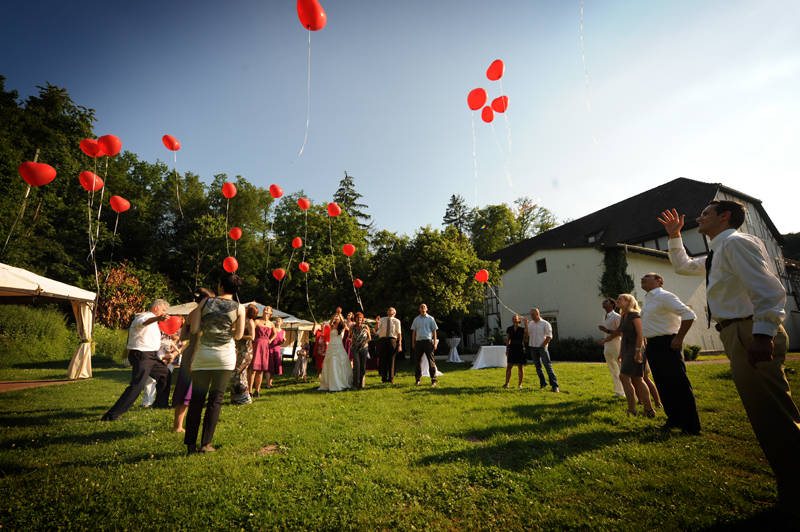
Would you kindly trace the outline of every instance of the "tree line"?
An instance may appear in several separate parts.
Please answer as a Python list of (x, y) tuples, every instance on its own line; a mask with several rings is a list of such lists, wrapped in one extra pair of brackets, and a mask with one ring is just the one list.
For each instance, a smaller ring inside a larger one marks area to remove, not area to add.
[[(80, 152), (79, 141), (93, 137), (94, 110), (74, 104), (66, 89), (48, 84), (22, 102), (17, 91), (5, 89), (5, 78), (0, 75), (0, 182), (5, 192), (0, 198), (0, 225), (4, 242), (17, 218), (18, 222), (0, 261), (94, 291), (100, 286), (100, 319), (113, 326), (126, 326), (126, 316), (111, 304), (135, 306), (152, 297), (166, 297), (173, 303), (191, 301), (200, 286), (215, 288), (225, 257), (236, 254), (243, 283), (241, 302), (256, 300), (307, 319), (326, 319), (335, 307), (360, 310), (351, 275), (364, 283), (358, 294), (368, 318), (393, 305), (403, 321), (410, 323), (423, 301), (446, 328), (470, 332), (480, 325), (484, 286), (474, 280), (474, 274), (485, 267), (490, 273), (490, 282), (500, 283), (499, 265), (478, 258), (557, 224), (553, 214), (522, 197), (513, 207), (492, 205), (469, 211), (460, 196), (453, 196), (444, 216), (445, 228), (420, 227), (413, 236), (376, 229), (355, 186), (354, 177), (345, 172), (333, 200), (343, 208), (341, 216), (328, 216), (325, 203), (313, 203), (303, 211), (296, 201), (306, 196), (303, 190), (290, 192), (276, 201), (267, 190), (241, 176), (215, 175), (207, 185), (192, 171), (178, 175), (162, 161), (151, 163), (126, 150), (110, 158), (92, 159)], [(57, 178), (43, 187), (33, 187), (28, 197), (17, 166), (32, 159), (38, 149), (39, 161), (56, 168)], [(92, 170), (106, 181), (105, 202), (97, 222), (100, 193), (89, 194), (78, 182), (79, 172)], [(131, 210), (118, 215), (107, 205), (110, 194), (122, 196), (131, 202)], [(225, 182), (235, 183), (237, 192), (229, 207), (220, 189)], [(93, 260), (89, 255), (89, 218), (94, 218), (92, 231), (99, 231)], [(237, 226), (244, 232), (238, 242), (226, 238), (226, 231)], [(349, 259), (342, 251), (343, 244), (353, 244), (357, 250)], [(295, 250), (290, 243), (296, 237), (304, 238), (304, 246)], [(281, 282), (271, 273), (279, 267), (287, 272)], [(302, 259), (311, 266), (306, 275), (297, 268)], [(176, 178), (180, 183), (180, 206), (176, 196)]]

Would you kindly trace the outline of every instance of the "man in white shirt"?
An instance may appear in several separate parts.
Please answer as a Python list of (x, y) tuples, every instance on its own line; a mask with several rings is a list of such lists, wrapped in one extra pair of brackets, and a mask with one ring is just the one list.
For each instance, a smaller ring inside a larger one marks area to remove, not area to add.
[[(149, 376), (156, 380), (157, 390), (162, 390), (166, 388), (170, 373), (166, 365), (171, 362), (172, 356), (166, 354), (161, 361), (156, 357), (161, 344), (161, 332), (157, 324), (170, 318), (166, 313), (169, 303), (162, 299), (156, 299), (151, 305), (149, 311), (138, 315), (134, 319), (129, 329), (127, 348), (129, 352), (128, 359), (132, 367), (132, 377), (131, 382), (114, 405), (100, 420), (111, 421), (118, 419), (134, 404), (144, 388)], [(168, 399), (168, 394), (162, 392), (163, 401), (157, 401), (154, 406), (160, 408), (169, 408)]]
[(621, 336), (611, 334), (619, 328), (621, 322), (621, 318), (619, 314), (615, 312), (616, 303), (614, 299), (608, 298), (602, 301), (602, 306), (606, 313), (603, 320), (603, 325), (597, 327), (608, 336), (598, 343), (604, 347), (604, 356), (610, 371), (614, 388), (614, 397), (624, 397), (624, 389), (619, 378), (620, 368), (619, 356), (621, 344)]
[(642, 326), (642, 333), (647, 342), (645, 352), (668, 419), (661, 429), (677, 428), (688, 434), (697, 435), (701, 428), (693, 389), (686, 372), (683, 354), (683, 339), (697, 316), (676, 295), (663, 289), (663, 277), (656, 273), (650, 272), (641, 278), (641, 287), (647, 292), (641, 314)]
[(402, 349), (402, 339), (401, 324), (399, 319), (395, 318), (396, 310), (390, 307), (385, 318), (379, 318), (375, 332), (378, 336), (377, 347), (379, 370), (383, 383), (389, 383), (394, 384), (395, 364), (395, 356), (398, 351)]
[(560, 392), (557, 379), (553, 369), (549, 355), (548, 346), (552, 338), (552, 327), (548, 321), (541, 319), (539, 309), (533, 308), (530, 312), (531, 320), (527, 325), (527, 333), (530, 353), (535, 365), (540, 382), (540, 388), (547, 388), (547, 383), (542, 368), (543, 365), (548, 376), (550, 385), (553, 392), (558, 393)]
[(427, 313), (427, 305), (423, 303), (420, 307), (420, 315), (415, 318), (412, 324), (412, 346), (416, 361), (416, 369), (415, 374), (417, 387), (421, 382), (422, 355), (426, 356), (429, 363), (429, 371), (432, 382), (431, 387), (437, 386), (436, 370), (437, 371), (433, 355), (435, 348), (438, 327), (434, 318)]
[(685, 218), (675, 210), (663, 212), (660, 220), (669, 234), (669, 256), (675, 270), (679, 275), (706, 275), (709, 319), (713, 319), (730, 362), (732, 377), (759, 442), (776, 476), (779, 499), (783, 511), (796, 519), (800, 519), (800, 415), (783, 370), (788, 343), (784, 328), (786, 292), (781, 282), (767, 267), (770, 260), (763, 243), (757, 237), (736, 231), (745, 220), (746, 210), (740, 202), (713, 200), (697, 218), (699, 232), (710, 239), (710, 252), (706, 257), (688, 258), (680, 234)]

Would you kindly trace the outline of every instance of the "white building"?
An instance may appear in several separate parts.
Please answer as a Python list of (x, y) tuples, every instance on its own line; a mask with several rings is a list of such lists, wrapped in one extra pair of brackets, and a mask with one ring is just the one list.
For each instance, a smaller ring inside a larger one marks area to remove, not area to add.
[[(686, 337), (686, 343), (700, 345), (704, 351), (721, 351), (723, 347), (714, 328), (707, 329), (705, 279), (701, 276), (682, 276), (674, 273), (666, 252), (668, 235), (657, 219), (663, 210), (674, 208), (687, 217), (682, 236), (690, 257), (708, 253), (708, 239), (698, 233), (695, 219), (712, 199), (730, 199), (744, 203), (748, 211), (746, 220), (740, 231), (755, 235), (764, 241), (771, 259), (770, 268), (782, 280), (787, 292), (785, 325), (792, 349), (800, 347), (800, 294), (797, 280), (788, 276), (780, 246), (785, 242), (758, 200), (721, 184), (705, 183), (684, 178), (680, 178), (481, 258), (500, 261), (503, 287), (495, 287), (500, 302), (489, 291), (485, 303), (488, 331), (503, 330), (511, 324), (512, 314), (505, 306), (526, 316), (533, 306), (539, 308), (543, 318), (553, 323), (554, 337), (602, 338), (598, 328), (604, 314), (601, 304), (600, 279), (604, 272), (604, 249), (616, 249), (627, 258), (627, 273), (634, 278), (634, 294), (641, 305), (645, 292), (640, 288), (639, 279), (651, 270), (663, 276), (665, 289), (674, 293), (696, 312), (698, 318)], [(487, 330), (476, 332), (486, 336)]]

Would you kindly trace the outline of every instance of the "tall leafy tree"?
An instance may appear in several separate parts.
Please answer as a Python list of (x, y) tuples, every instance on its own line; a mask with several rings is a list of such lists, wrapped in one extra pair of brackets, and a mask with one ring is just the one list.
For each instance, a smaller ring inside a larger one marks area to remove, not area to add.
[(549, 230), (557, 226), (558, 222), (554, 214), (546, 208), (537, 205), (529, 197), (521, 197), (514, 201), (514, 207), (512, 211), (516, 217), (514, 230), (511, 236), (511, 243), (517, 243)]
[(341, 180), (338, 188), (333, 197), (333, 201), (339, 205), (343, 211), (348, 213), (352, 218), (356, 219), (359, 226), (363, 229), (368, 229), (370, 225), (371, 216), (364, 213), (362, 209), (368, 209), (367, 205), (357, 202), (363, 196), (355, 190), (354, 182), (354, 178), (345, 172), (345, 177)]
[(443, 218), (443, 223), (445, 226), (450, 225), (454, 226), (458, 231), (460, 235), (464, 235), (469, 236), (474, 212), (469, 209), (463, 196), (454, 194), (452, 195)]
[(472, 243), (478, 256), (484, 256), (499, 250), (513, 243), (513, 236), (516, 231), (516, 217), (506, 204), (499, 205), (489, 205), (476, 211), (471, 230), (472, 236)]

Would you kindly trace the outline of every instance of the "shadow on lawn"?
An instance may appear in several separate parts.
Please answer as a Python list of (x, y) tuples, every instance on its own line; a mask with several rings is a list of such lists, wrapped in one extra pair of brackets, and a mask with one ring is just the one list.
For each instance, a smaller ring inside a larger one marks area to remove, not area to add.
[[(572, 456), (618, 444), (622, 432), (612, 426), (607, 429), (576, 433), (570, 429), (598, 421), (591, 416), (596, 412), (606, 410), (608, 405), (597, 402), (592, 403), (574, 401), (554, 404), (519, 405), (507, 409), (510, 417), (515, 416), (523, 422), (513, 425), (496, 426), (464, 433), (453, 433), (451, 437), (462, 438), (475, 444), (472, 448), (449, 451), (417, 460), (417, 466), (460, 461), (498, 467), (517, 472), (528, 468), (536, 462), (559, 463)], [(649, 430), (637, 432), (625, 432), (625, 438), (636, 437), (643, 443), (671, 437)], [(484, 441), (499, 435), (508, 435), (510, 439), (501, 443), (485, 444)]]
[(704, 532), (755, 532), (778, 531), (786, 531), (795, 530), (785, 516), (776, 508), (771, 508), (760, 512), (748, 518), (739, 521), (722, 523), (703, 528), (695, 529)]
[(62, 422), (66, 420), (71, 420), (98, 419), (108, 408), (101, 406), (83, 408), (80, 410), (62, 410), (58, 409), (28, 410), (18, 412), (14, 415), (5, 414), (0, 416), (0, 426), (14, 427), (41, 426), (51, 425), (57, 422)]

